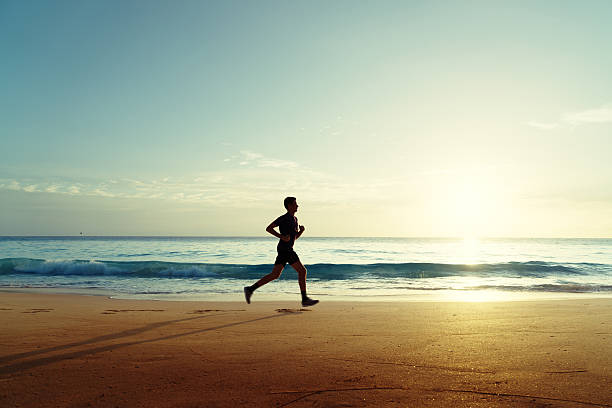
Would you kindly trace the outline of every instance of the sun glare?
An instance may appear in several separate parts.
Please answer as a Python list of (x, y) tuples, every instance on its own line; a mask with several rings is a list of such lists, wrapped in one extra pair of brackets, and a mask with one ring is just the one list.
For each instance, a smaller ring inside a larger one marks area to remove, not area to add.
[(460, 262), (464, 264), (473, 264), (478, 263), (478, 257), (480, 250), (480, 241), (475, 237), (469, 236), (471, 237), (464, 237), (463, 240), (461, 250), (461, 258)]
[(503, 220), (498, 216), (500, 205), (499, 193), (494, 183), (486, 180), (484, 176), (477, 175), (461, 179), (448, 180), (445, 186), (440, 186), (442, 192), (437, 196), (440, 219), (445, 222), (452, 234), (464, 238), (468, 247), (473, 247), (479, 238), (495, 233), (495, 229)]
[(486, 193), (482, 189), (475, 185), (470, 183), (462, 183), (452, 191), (451, 206), (450, 210), (457, 222), (463, 237), (468, 241), (473, 240), (482, 234), (490, 212)]

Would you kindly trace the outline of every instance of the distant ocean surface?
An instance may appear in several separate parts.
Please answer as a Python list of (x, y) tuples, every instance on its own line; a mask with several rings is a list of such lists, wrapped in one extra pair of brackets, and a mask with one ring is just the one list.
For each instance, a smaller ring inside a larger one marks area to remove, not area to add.
[[(571, 294), (582, 293), (612, 296), (612, 239), (484, 239), (478, 240), (415, 238), (315, 238), (303, 237), (296, 242), (295, 249), (308, 269), (308, 293), (322, 300), (408, 300), (443, 292), (452, 299), (454, 294), (468, 293), (477, 299), (480, 293), (494, 293), (493, 298), (507, 294)], [(272, 237), (251, 238), (235, 237), (0, 237), (0, 289), (42, 289), (53, 292), (101, 294), (119, 298), (183, 300), (243, 300), (242, 287), (253, 283), (271, 270), (276, 254), (276, 239)], [(298, 300), (297, 273), (288, 265), (281, 278), (258, 290), (252, 300)]]

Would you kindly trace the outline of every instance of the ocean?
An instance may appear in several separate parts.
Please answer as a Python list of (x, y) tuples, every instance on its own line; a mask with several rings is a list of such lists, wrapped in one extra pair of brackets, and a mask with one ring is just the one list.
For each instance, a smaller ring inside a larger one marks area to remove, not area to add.
[[(612, 296), (612, 239), (510, 239), (496, 238), (473, 240), (441, 238), (321, 238), (301, 237), (294, 247), (307, 269), (309, 294), (322, 300), (426, 300), (430, 299), (471, 300), (492, 300), (536, 296), (561, 297), (581, 295)], [(253, 283), (271, 270), (276, 254), (276, 238), (268, 237), (86, 237), (0, 237), (0, 290), (20, 290), (103, 295), (110, 297), (167, 300), (243, 300), (242, 287)], [(280, 279), (260, 288), (252, 300), (294, 300), (300, 298), (296, 272), (288, 265)]]

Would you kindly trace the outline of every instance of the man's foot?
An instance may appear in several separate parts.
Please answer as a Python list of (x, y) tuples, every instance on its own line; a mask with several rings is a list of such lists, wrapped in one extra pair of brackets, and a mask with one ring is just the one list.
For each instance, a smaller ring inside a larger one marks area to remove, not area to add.
[(311, 306), (315, 305), (320, 301), (318, 300), (312, 299), (308, 297), (306, 297), (306, 298), (302, 300), (302, 306), (306, 307), (307, 306)]
[(247, 304), (250, 304), (250, 299), (253, 293), (253, 291), (250, 287), (246, 286), (248, 287), (244, 287), (244, 291), (245, 297)]

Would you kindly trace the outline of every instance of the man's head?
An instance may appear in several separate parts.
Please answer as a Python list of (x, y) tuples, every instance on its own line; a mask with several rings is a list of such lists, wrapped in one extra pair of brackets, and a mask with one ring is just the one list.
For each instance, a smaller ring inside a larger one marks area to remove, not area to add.
[(287, 210), (288, 212), (293, 213), (297, 212), (298, 206), (297, 202), (295, 197), (286, 197), (284, 200), (284, 206)]

